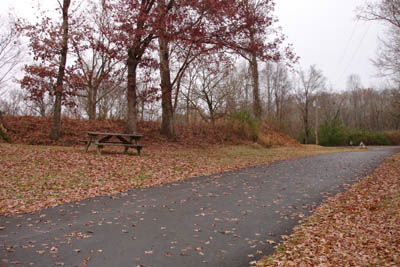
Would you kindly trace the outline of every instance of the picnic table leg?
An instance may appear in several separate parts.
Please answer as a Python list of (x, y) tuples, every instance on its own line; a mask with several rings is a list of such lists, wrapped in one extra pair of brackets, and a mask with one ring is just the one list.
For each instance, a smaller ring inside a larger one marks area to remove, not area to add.
[(86, 148), (85, 151), (87, 153), (90, 146), (92, 142), (92, 140), (88, 140), (86, 144)]
[(102, 146), (101, 145), (97, 145), (97, 154), (100, 155), (101, 155), (101, 150)]
[[(130, 137), (130, 140), (131, 144), (134, 139), (136, 145), (139, 145), (138, 139), (133, 137)], [(143, 147), (136, 147), (138, 155), (140, 156), (141, 154), (141, 148)]]
[(124, 154), (127, 154), (128, 150), (128, 147), (126, 145), (124, 149)]

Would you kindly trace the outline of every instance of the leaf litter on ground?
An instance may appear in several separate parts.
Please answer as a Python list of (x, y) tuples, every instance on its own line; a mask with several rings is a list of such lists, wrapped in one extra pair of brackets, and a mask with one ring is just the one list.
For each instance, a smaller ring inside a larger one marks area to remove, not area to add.
[(277, 246), (277, 250), (272, 254), (253, 264), (259, 267), (270, 266), (400, 266), (400, 153), (388, 159), (373, 173), (352, 186), (349, 190), (328, 199), (325, 204), (319, 207), (313, 215), (306, 219), (305, 223), (296, 227), (289, 239)]
[(105, 152), (101, 155), (97, 155), (93, 150), (86, 154), (83, 147), (34, 146), (17, 144), (8, 144), (0, 143), (0, 211), (0, 215), (33, 212), (48, 207), (94, 197), (119, 193), (132, 189), (150, 187), (183, 180), (188, 178), (212, 174), (259, 164), (317, 154), (338, 152), (345, 150), (312, 146), (283, 147), (267, 149), (256, 145), (216, 145), (205, 148), (156, 146), (144, 148), (142, 157), (134, 154), (122, 154), (120, 150), (112, 148), (104, 148)]

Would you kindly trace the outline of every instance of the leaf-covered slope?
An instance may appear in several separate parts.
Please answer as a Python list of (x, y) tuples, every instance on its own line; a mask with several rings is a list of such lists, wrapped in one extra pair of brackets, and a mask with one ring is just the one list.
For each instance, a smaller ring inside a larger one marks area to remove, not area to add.
[[(65, 146), (82, 145), (81, 140), (86, 140), (86, 131), (117, 132), (124, 132), (125, 121), (113, 120), (82, 120), (66, 118), (62, 118), (62, 134), (61, 139), (57, 142), (50, 140), (49, 135), (51, 124), (51, 118), (47, 118), (28, 116), (15, 117), (8, 116), (3, 119), (11, 131), (10, 134), (11, 139), (14, 143), (38, 145), (61, 145)], [(144, 135), (143, 144), (147, 146), (152, 145), (196, 146), (205, 146), (217, 144), (238, 144), (249, 143), (248, 139), (239, 127), (235, 128), (227, 124), (219, 124), (214, 128), (207, 124), (191, 125), (177, 125), (177, 130), (178, 140), (171, 141), (161, 136), (159, 123), (155, 122), (144, 122), (142, 121), (138, 123), (138, 133)], [(259, 140), (263, 145), (274, 146), (297, 145), (297, 142), (284, 133), (273, 130), (261, 130)]]

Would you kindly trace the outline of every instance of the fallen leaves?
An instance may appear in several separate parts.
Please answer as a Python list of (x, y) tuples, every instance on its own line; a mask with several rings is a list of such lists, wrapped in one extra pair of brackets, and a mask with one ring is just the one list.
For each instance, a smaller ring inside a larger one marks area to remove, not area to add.
[[(216, 146), (205, 148), (193, 148), (146, 147), (142, 157), (122, 154), (111, 148), (104, 149), (105, 153), (100, 156), (94, 153), (83, 153), (83, 147), (68, 148), (64, 147), (53, 147), (0, 144), (0, 168), (2, 172), (0, 176), (0, 215), (4, 215), (36, 211), (48, 207), (94, 197), (119, 193), (135, 188), (140, 188), (159, 185), (172, 182), (181, 181), (188, 178), (211, 174), (250, 166), (264, 163), (316, 154), (337, 152), (342, 150), (304, 146), (293, 148), (288, 147), (271, 149), (255, 148), (251, 146)], [(93, 215), (99, 211), (92, 210)], [(203, 212), (198, 216), (206, 216)]]
[(289, 239), (279, 246), (274, 254), (264, 258), (255, 265), (260, 266), (400, 266), (400, 153), (389, 159), (372, 174), (351, 187), (348, 191), (331, 198), (300, 226), (295, 228), (294, 232)]
[(84, 259), (81, 264), (83, 266), (87, 266), (88, 262), (90, 261), (91, 257), (88, 257)]
[(57, 253), (58, 253), (58, 248), (53, 246), (52, 248), (51, 246), (50, 253), (54, 253), (52, 254)]

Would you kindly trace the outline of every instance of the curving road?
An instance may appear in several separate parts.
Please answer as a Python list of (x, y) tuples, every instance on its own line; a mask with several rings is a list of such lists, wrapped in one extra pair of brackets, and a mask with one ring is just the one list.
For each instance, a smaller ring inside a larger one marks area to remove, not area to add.
[(0, 218), (0, 266), (31, 266), (149, 266), (156, 267), (175, 266), (248, 266), (249, 262), (256, 260), (273, 251), (273, 241), (278, 242), (281, 235), (288, 235), (299, 221), (308, 215), (328, 196), (343, 190), (349, 185), (371, 172), (398, 149), (393, 147), (373, 147), (366, 151), (360, 151), (316, 156), (268, 164), (236, 171), (192, 179), (187, 181), (143, 190), (134, 190), (111, 197), (103, 197), (43, 210), (40, 214), (29, 214)]

